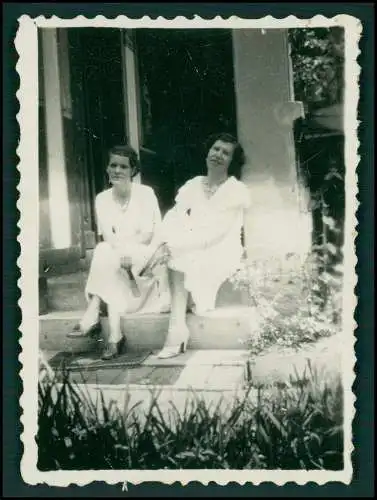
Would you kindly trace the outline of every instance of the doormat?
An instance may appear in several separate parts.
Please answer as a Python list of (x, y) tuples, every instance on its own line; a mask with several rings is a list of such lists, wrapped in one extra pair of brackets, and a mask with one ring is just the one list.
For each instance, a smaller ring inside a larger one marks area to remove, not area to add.
[(63, 370), (65, 369), (71, 371), (93, 370), (111, 368), (136, 367), (141, 365), (152, 352), (151, 349), (134, 352), (128, 352), (121, 354), (115, 358), (108, 360), (101, 360), (101, 352), (80, 354), (65, 352), (60, 352), (50, 359), (49, 363), (53, 370)]

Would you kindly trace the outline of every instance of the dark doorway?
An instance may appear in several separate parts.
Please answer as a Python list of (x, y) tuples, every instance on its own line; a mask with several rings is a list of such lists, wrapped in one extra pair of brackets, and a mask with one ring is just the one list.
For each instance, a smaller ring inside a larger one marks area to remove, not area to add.
[(126, 141), (124, 109), (120, 29), (103, 29), (81, 28), (77, 30), (69, 30), (69, 37), (71, 60), (71, 78), (73, 90), (81, 112), (76, 112), (76, 118), (79, 122), (80, 129), (85, 142), (84, 150), (94, 194), (103, 190), (106, 183), (105, 168), (107, 160), (107, 152), (110, 146)]
[(155, 189), (163, 212), (172, 206), (177, 189), (188, 179), (205, 172), (205, 160), (203, 143), (209, 134), (222, 131), (236, 134), (236, 120), (231, 31), (225, 30), (194, 30), (138, 29), (136, 33), (139, 67), (139, 82), (142, 128), (141, 147), (142, 181)]
[(121, 33), (120, 29), (73, 28), (68, 30), (70, 54), (71, 86), (73, 105), (73, 114), (75, 125), (75, 142), (76, 160), (81, 170), (82, 190), (82, 201), (81, 206), (85, 244), (86, 248), (92, 248), (95, 243), (93, 239), (95, 225), (94, 200), (96, 194), (108, 187), (106, 169), (108, 159), (107, 154), (109, 148), (117, 144), (126, 142), (123, 84), (123, 73), (121, 51)]

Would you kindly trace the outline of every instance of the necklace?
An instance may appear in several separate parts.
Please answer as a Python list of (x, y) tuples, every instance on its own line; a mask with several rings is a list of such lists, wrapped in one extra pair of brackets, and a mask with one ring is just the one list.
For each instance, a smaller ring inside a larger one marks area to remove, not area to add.
[(115, 192), (113, 190), (113, 198), (115, 202), (119, 205), (121, 210), (126, 210), (130, 202), (131, 197), (131, 193), (129, 193), (127, 198), (126, 201), (118, 196), (117, 196)]
[(205, 192), (208, 197), (212, 196), (227, 179), (226, 178), (224, 179), (219, 183), (212, 185), (214, 186), (209, 186), (208, 179), (207, 177), (204, 177), (203, 182), (203, 184)]
[(120, 205), (121, 210), (124, 211), (127, 209), (130, 201), (130, 196), (125, 203)]

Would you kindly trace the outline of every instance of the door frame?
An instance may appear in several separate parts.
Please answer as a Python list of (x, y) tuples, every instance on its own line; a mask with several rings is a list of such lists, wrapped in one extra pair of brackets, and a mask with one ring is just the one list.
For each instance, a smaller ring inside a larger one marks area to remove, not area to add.
[[(81, 224), (77, 214), (80, 210), (80, 199), (76, 191), (76, 169), (72, 161), (75, 156), (69, 139), (74, 136), (72, 114), (70, 77), (69, 72), (69, 46), (65, 30), (45, 28), (40, 28), (38, 33), (40, 66), (39, 81), (39, 104), (42, 113), (44, 126), (39, 123), (39, 134), (44, 134), (44, 140), (39, 143), (43, 149), (40, 153), (40, 161), (45, 162), (45, 178), (41, 177), (42, 173), (40, 170), (40, 181), (46, 184), (45, 188), (47, 196), (45, 205), (46, 209), (40, 229), (44, 234), (43, 243), (40, 239), (39, 258), (40, 271), (52, 274), (59, 273), (63, 270), (74, 270), (78, 267), (82, 253), (80, 230)], [(68, 221), (68, 225), (70, 232), (69, 242), (66, 247), (54, 248), (52, 225), (57, 223), (56, 219), (52, 220), (51, 204), (55, 202), (52, 188), (56, 191), (58, 180), (64, 180), (63, 185), (58, 189), (63, 189), (67, 206), (64, 211)], [(58, 150), (60, 154), (53, 164), (50, 151)], [(56, 131), (57, 121), (59, 126)]]
[[(137, 46), (135, 38), (135, 30), (131, 29), (120, 29), (120, 45), (122, 66), (123, 86), (123, 102), (126, 134), (128, 143), (136, 152), (140, 159), (140, 149), (142, 141), (141, 112), (140, 91), (139, 82), (140, 84), (138, 65), (138, 59)], [(140, 177), (140, 173), (132, 180), (135, 182), (141, 182)]]

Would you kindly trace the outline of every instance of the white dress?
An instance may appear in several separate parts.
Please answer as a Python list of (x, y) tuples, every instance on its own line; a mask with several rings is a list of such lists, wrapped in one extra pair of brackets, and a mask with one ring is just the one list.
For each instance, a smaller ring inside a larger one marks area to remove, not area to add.
[(98, 233), (105, 240), (96, 246), (93, 257), (85, 290), (87, 299), (91, 295), (97, 295), (107, 304), (111, 304), (122, 315), (133, 313), (157, 313), (170, 311), (170, 294), (166, 267), (158, 266), (153, 271), (153, 276), (136, 277), (141, 296), (135, 295), (132, 290), (130, 277), (125, 270), (120, 267), (121, 256), (131, 257), (133, 268), (139, 268), (149, 254), (149, 249), (148, 245), (152, 242), (161, 223), (161, 215), (156, 197), (153, 189), (148, 186), (134, 183), (132, 187), (129, 203), (122, 208), (114, 199), (112, 188), (106, 190), (98, 194), (95, 201), (95, 208), (97, 221)]
[(190, 292), (196, 307), (196, 312), (200, 314), (215, 308), (216, 296), (221, 285), (239, 268), (243, 253), (241, 234), (244, 218), (244, 212), (250, 206), (249, 191), (245, 184), (231, 176), (221, 185), (213, 196), (208, 199), (204, 191), (202, 175), (188, 181), (179, 191), (176, 198), (176, 205), (166, 214), (161, 227), (161, 239), (166, 240), (172, 252), (172, 258), (168, 264), (170, 268), (184, 273), (185, 288)]

